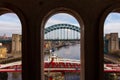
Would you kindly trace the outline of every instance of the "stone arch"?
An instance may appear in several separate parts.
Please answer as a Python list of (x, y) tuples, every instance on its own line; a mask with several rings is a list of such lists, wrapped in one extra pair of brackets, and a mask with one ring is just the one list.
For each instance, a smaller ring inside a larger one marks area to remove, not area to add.
[(11, 4), (6, 3), (2, 4), (1, 2), (0, 7), (0, 15), (4, 14), (5, 13), (15, 13), (18, 17), (20, 20), (22, 26), (20, 27), (26, 27), (26, 22), (25, 17), (23, 13), (20, 9), (15, 6)]
[[(0, 3), (0, 15), (2, 15), (6, 13), (12, 13), (16, 14), (19, 20), (20, 20), (21, 26), (22, 31), (21, 31), (24, 36), (25, 34), (26, 36), (26, 31), (27, 33), (26, 29), (27, 25), (26, 27), (26, 21), (23, 13), (20, 9), (15, 6), (11, 4), (5, 3)], [(22, 48), (26, 45), (21, 43), (20, 45), (23, 46), (21, 47), (22, 49), (22, 54), (21, 55), (25, 53), (26, 49), (25, 51), (25, 48)], [(25, 37), (23, 36), (22, 39), (23, 40), (27, 37)], [(24, 61), (21, 63), (25, 64), (24, 63), (26, 64)], [(22, 59), (25, 57), (21, 58)], [(24, 40), (24, 42), (25, 42), (25, 41)], [(21, 44), (22, 44), (23, 45), (21, 45)]]
[(103, 39), (101, 40), (100, 41), (100, 53), (103, 53), (104, 49), (103, 46), (104, 46), (103, 42), (104, 44), (103, 40), (105, 39), (103, 37), (104, 33), (103, 35), (104, 31), (103, 33), (104, 28), (104, 24), (105, 20), (109, 14), (109, 13), (113, 12), (117, 12), (120, 13), (120, 6), (118, 2), (117, 4), (115, 4), (106, 9), (103, 13), (100, 20), (99, 27), (99, 39)]
[[(109, 13), (114, 12), (119, 12), (120, 10), (120, 4), (118, 3), (116, 3), (108, 7), (103, 11), (102, 10), (102, 15), (99, 17), (101, 17), (99, 23), (99, 29), (98, 27), (99, 31), (99, 49), (100, 59), (100, 63), (103, 63), (99, 65), (101, 66), (100, 71), (102, 73), (104, 73), (103, 70), (104, 72), (104, 68), (103, 65), (104, 67), (103, 61), (104, 63), (104, 53), (103, 55), (104, 51), (104, 36), (103, 38), (104, 32), (104, 24), (105, 20), (109, 14)], [(102, 74), (101, 76), (103, 76)]]
[[(81, 66), (81, 71), (82, 75), (81, 73), (81, 79), (83, 80), (85, 78), (84, 74), (85, 76), (84, 71), (85, 71), (84, 68), (85, 63), (84, 62), (84, 58), (85, 60), (84, 55), (85, 57), (84, 52), (84, 34), (83, 36), (84, 32), (84, 23), (80, 15), (81, 14), (79, 14), (75, 11), (71, 9), (63, 7), (59, 7), (54, 9), (53, 9), (47, 13), (48, 14), (44, 16), (42, 20), (41, 26), (42, 30), (41, 28), (41, 33), (44, 34), (44, 28), (45, 24), (49, 18), (53, 15), (57, 14), (58, 13), (66, 13), (72, 15), (74, 18), (75, 16), (75, 20), (76, 18), (78, 22), (81, 28), (80, 27), (81, 31), (81, 38), (80, 42), (81, 40), (80, 45), (81, 43), (80, 47), (81, 45), (81, 63), (82, 61)], [(43, 38), (42, 36), (42, 40), (44, 40)], [(42, 42), (44, 41), (40, 41)], [(42, 48), (42, 50), (43, 50), (43, 49)]]

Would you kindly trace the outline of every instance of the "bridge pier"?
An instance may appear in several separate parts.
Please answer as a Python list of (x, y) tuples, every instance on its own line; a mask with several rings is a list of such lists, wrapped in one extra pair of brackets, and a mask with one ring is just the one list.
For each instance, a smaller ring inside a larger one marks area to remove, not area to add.
[(12, 53), (20, 53), (21, 51), (21, 38), (22, 36), (18, 34), (13, 34), (12, 37)]
[(107, 43), (108, 47), (108, 51), (109, 53), (113, 52), (117, 50), (119, 50), (119, 44), (118, 33), (113, 33), (109, 34), (106, 34), (105, 39), (108, 40), (108, 45)]

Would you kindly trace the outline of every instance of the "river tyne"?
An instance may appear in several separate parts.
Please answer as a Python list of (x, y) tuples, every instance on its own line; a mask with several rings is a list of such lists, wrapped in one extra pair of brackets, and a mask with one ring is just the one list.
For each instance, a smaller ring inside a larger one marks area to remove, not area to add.
[[(80, 44), (74, 44), (76, 45), (65, 46), (55, 50), (54, 55), (55, 53), (58, 57), (70, 59), (75, 59), (80, 60)], [(46, 60), (50, 54), (46, 54), (44, 59)]]

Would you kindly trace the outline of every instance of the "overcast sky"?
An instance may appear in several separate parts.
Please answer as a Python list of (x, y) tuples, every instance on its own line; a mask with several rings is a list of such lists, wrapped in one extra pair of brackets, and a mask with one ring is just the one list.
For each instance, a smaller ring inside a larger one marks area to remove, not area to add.
[(18, 16), (12, 13), (6, 13), (8, 14), (1, 15), (0, 18), (0, 36), (1, 36), (5, 34), (8, 36), (11, 36), (13, 34), (21, 34), (21, 23), (18, 17), (16, 17)]
[(72, 16), (68, 14), (63, 13), (59, 13), (59, 14), (54, 15), (48, 19), (48, 21), (46, 23), (45, 27), (48, 27), (55, 24), (65, 23), (75, 25), (79, 27), (80, 27), (77, 20)]
[(120, 13), (112, 13), (108, 15), (105, 21), (104, 26), (104, 33), (111, 33), (118, 32), (119, 34), (119, 38), (120, 36)]
[[(0, 18), (0, 36), (6, 34), (8, 36), (12, 36), (10, 35), (15, 33), (17, 34), (21, 34), (21, 24), (19, 19), (15, 14), (11, 13), (6, 13), (8, 14), (1, 15)], [(107, 33), (116, 32), (120, 33), (120, 14), (118, 13), (113, 13), (109, 14), (105, 21), (104, 26), (104, 33)], [(60, 14), (53, 15), (46, 23), (45, 27), (48, 27), (55, 24), (63, 23), (72, 24), (78, 26), (79, 26), (79, 25), (76, 19), (72, 16), (68, 14), (62, 13), (58, 13)]]

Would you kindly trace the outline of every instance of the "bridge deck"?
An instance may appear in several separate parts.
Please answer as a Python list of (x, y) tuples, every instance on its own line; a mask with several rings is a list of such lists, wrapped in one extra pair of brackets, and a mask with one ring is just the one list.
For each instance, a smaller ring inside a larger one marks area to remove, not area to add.
[[(47, 72), (45, 71), (58, 72), (80, 72), (80, 60), (70, 59), (66, 59), (56, 58), (54, 55), (53, 57), (44, 62), (44, 71)], [(17, 56), (12, 57), (8, 59), (4, 59), (0, 61), (0, 72), (20, 72), (22, 67), (21, 60), (21, 56), (15, 55)], [(103, 57), (107, 60), (111, 61), (113, 64), (104, 64), (104, 72), (120, 72), (120, 64), (118, 61), (117, 63), (115, 59), (110, 57), (111, 56), (106, 55)]]
[[(53, 63), (49, 62), (51, 63), (45, 62), (44, 65), (44, 71), (46, 72), (50, 71), (51, 72), (80, 72), (80, 62), (79, 64), (77, 63), (63, 63), (59, 62), (61, 63), (55, 62), (51, 62)], [(21, 61), (19, 61), (15, 62), (6, 64), (1, 64), (0, 67), (0, 72), (21, 72), (22, 70), (21, 71), (22, 68)], [(112, 72), (119, 73), (120, 71), (120, 64), (104, 64), (104, 72)]]

